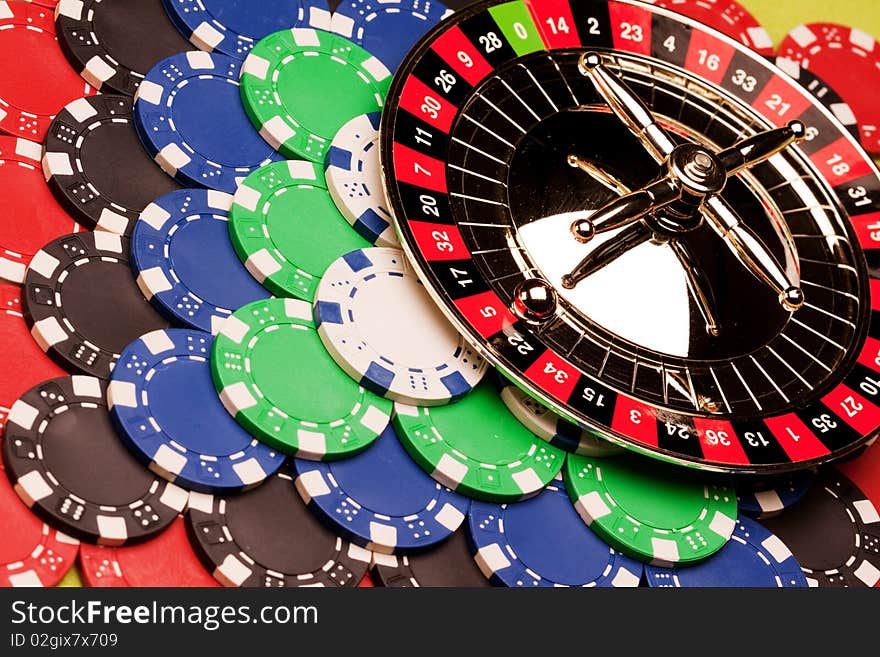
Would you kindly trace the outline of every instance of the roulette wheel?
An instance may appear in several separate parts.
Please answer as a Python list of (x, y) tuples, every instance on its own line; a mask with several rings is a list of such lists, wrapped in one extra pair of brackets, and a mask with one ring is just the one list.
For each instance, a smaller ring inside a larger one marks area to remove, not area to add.
[(637, 2), (536, 2), (478, 3), (456, 13), (429, 33), (405, 59), (391, 87), (381, 126), (383, 176), (403, 247), (431, 295), (451, 321), (506, 377), (554, 410), (612, 442), (669, 461), (725, 472), (777, 472), (805, 468), (851, 452), (877, 434), (878, 346), (872, 327), (878, 187), (877, 170), (852, 136), (822, 104), (763, 57), (734, 40), (679, 15)]

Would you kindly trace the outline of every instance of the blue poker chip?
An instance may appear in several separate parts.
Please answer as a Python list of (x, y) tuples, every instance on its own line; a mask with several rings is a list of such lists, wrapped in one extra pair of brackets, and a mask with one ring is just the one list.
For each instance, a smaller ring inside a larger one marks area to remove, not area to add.
[(389, 426), (368, 449), (351, 458), (332, 462), (319, 462), (294, 459), (293, 468), (296, 474), (296, 487), (309, 508), (335, 533), (367, 549), (387, 554), (429, 547), (450, 537), (463, 522), (470, 504), (469, 500), (436, 482), (412, 461), (402, 446), (393, 428)]
[(705, 560), (688, 567), (666, 568), (647, 565), (645, 569), (648, 585), (652, 587), (759, 587), (800, 588), (807, 587), (808, 583), (800, 565), (787, 546), (775, 535), (754, 520), (744, 516), (739, 516), (731, 539), (717, 553)]
[(270, 297), (269, 293), (246, 270), (234, 251), (228, 234), (228, 214), (233, 197), (223, 192), (200, 189), (186, 189), (167, 194), (154, 201), (140, 215), (131, 238), (131, 261), (141, 293), (161, 312), (173, 320), (195, 329), (216, 333), (221, 323), (234, 311), (250, 302)]
[(252, 437), (225, 411), (214, 388), (210, 372), (209, 357), (213, 338), (209, 333), (184, 329), (154, 330), (125, 347), (113, 371), (107, 394), (111, 417), (121, 438), (129, 447), (133, 455), (157, 474), (189, 490), (222, 494), (240, 491), (258, 485), (280, 468), (285, 457)]
[(343, 0), (333, 15), (330, 30), (355, 42), (380, 60), (393, 73), (415, 43), (429, 30), (452, 11), (442, 4), (431, 0)]
[(773, 480), (756, 483), (742, 483), (737, 485), (736, 489), (739, 512), (751, 517), (760, 519), (772, 517), (778, 514), (802, 500), (810, 489), (815, 479), (815, 472), (808, 470), (803, 470), (779, 477)]
[(264, 165), (284, 159), (256, 131), (244, 111), (239, 90), (239, 78), (242, 62), (227, 55), (197, 51), (176, 54), (161, 61), (150, 70), (139, 86), (134, 105), (135, 128), (145, 148), (164, 171), (183, 184), (209, 188), (233, 194), (244, 177)]
[(326, 0), (260, 0), (257, 8), (252, 0), (162, 0), (167, 13), (178, 30), (201, 50), (222, 53), (244, 61), (256, 42), (274, 32), (297, 27), (310, 27), (329, 31), (331, 13)]
[(540, 494), (525, 501), (509, 504), (493, 504), (473, 501), (468, 515), (467, 536), (476, 561), (483, 574), (495, 585), (511, 587), (543, 587), (566, 586), (593, 587), (635, 587), (639, 585), (643, 571), (642, 564), (612, 549), (584, 524), (571, 503), (561, 479), (557, 477)]

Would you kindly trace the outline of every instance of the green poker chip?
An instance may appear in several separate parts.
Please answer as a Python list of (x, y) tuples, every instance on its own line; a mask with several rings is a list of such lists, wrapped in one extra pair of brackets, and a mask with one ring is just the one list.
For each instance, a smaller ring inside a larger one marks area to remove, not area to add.
[(330, 264), (343, 254), (369, 246), (368, 242), (358, 235), (340, 213), (328, 192), (322, 168), (318, 165), (300, 160), (291, 160), (267, 165), (250, 174), (237, 189), (229, 215), (229, 230), (233, 248), (251, 275), (275, 295), (312, 301), (319, 281)]
[(550, 445), (530, 432), (506, 409), (493, 384), (484, 381), (457, 403), (445, 406), (427, 408), (395, 403), (393, 421), (404, 448), (417, 463), (438, 482), (456, 491), (476, 499), (501, 503), (521, 500), (537, 494), (560, 472), (566, 453)]
[(240, 91), (246, 113), (265, 140), (285, 156), (323, 163), (327, 151), (336, 132), (351, 119), (362, 114), (381, 111), (393, 75), (381, 61), (356, 44), (340, 36), (319, 30), (295, 28), (271, 34), (257, 43), (245, 61), (242, 70)]
[(661, 566), (692, 563), (707, 558), (722, 548), (730, 538), (736, 525), (737, 505), (735, 489), (710, 485), (693, 473), (642, 458), (622, 456), (599, 459), (569, 454), (564, 470), (565, 481), (569, 495), (582, 519), (611, 546), (636, 559)]
[(392, 403), (361, 387), (338, 367), (323, 347), (313, 322), (311, 308), (306, 302), (294, 299), (271, 299), (253, 302), (242, 307), (224, 321), (214, 343), (211, 354), (211, 372), (214, 383), (224, 406), (240, 425), (257, 438), (279, 451), (307, 460), (335, 460), (356, 454), (370, 446), (389, 424)]

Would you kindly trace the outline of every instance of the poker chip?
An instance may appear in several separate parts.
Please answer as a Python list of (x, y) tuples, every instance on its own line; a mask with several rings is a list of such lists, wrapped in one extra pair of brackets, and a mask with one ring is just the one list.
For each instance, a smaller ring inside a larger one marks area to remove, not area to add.
[(400, 443), (393, 429), (390, 425), (368, 449), (351, 458), (330, 463), (294, 460), (292, 468), (296, 475), (296, 488), (310, 509), (335, 533), (371, 551), (389, 554), (410, 550), (424, 549), (448, 538), (463, 523), (470, 501), (434, 481), (411, 460)]
[(663, 568), (649, 565), (644, 568), (648, 584), (652, 587), (756, 587), (797, 588), (807, 587), (807, 581), (797, 561), (780, 539), (752, 519), (740, 516), (730, 540), (714, 555), (696, 564), (680, 568)]
[(210, 52), (214, 51), (242, 59), (246, 58), (256, 42), (274, 32), (287, 28), (308, 26), (320, 29), (329, 29), (331, 14), (326, 0), (261, 0), (258, 8), (246, 0), (161, 0), (172, 21), (190, 42), (200, 49)]
[(218, 583), (206, 570), (195, 554), (187, 537), (184, 520), (179, 516), (166, 530), (145, 543), (123, 547), (108, 547), (83, 544), (80, 549), (79, 559), (82, 575), (86, 585), (93, 588), (146, 587), (218, 587)]
[(413, 460), (441, 484), (475, 499), (493, 502), (511, 502), (534, 496), (560, 472), (566, 453), (548, 444), (527, 430), (506, 409), (491, 384), (484, 382), (462, 400), (449, 406), (429, 408), (396, 403), (393, 421), (402, 444)]
[(150, 332), (126, 347), (113, 371), (107, 397), (110, 413), (121, 438), (128, 444), (136, 458), (162, 477), (186, 489), (227, 494), (259, 485), (282, 465), (285, 456), (256, 440), (239, 426), (224, 410), (214, 390), (208, 360), (213, 339), (209, 333), (184, 329), (172, 329)]
[(6, 477), (0, 474), (0, 533), (4, 539), (0, 543), (0, 587), (46, 587), (58, 584), (74, 564), (80, 547), (78, 540), (54, 529), (42, 521), (28, 509), (18, 497)]
[(407, 404), (430, 406), (450, 403), (468, 394), (483, 377), (489, 366), (452, 326), (429, 297), (413, 271), (402, 251), (388, 248), (368, 248), (347, 253), (329, 266), (318, 284), (314, 312), (317, 328), (325, 347), (339, 366), (365, 387), (387, 398)]
[(832, 467), (820, 472), (811, 488), (800, 502), (780, 515), (762, 521), (763, 525), (785, 543), (798, 561), (811, 587), (872, 587), (880, 584), (880, 515), (877, 508), (852, 481)]
[(774, 63), (788, 75), (796, 80), (826, 107), (846, 128), (857, 140), (861, 138), (856, 117), (851, 107), (843, 100), (841, 96), (816, 74), (802, 67), (795, 61), (782, 57), (777, 57)]
[(739, 512), (753, 518), (763, 519), (777, 515), (800, 501), (810, 489), (815, 478), (815, 472), (808, 470), (804, 470), (769, 480), (753, 482), (746, 480), (736, 487)]
[(880, 468), (880, 448), (875, 442), (865, 449), (864, 453), (857, 458), (841, 463), (836, 463), (835, 467), (854, 483), (876, 507), (880, 508)]
[(600, 457), (618, 454), (625, 450), (602, 439), (566, 420), (513, 384), (499, 376), (500, 396), (508, 410), (530, 431), (552, 445), (567, 452), (588, 456)]
[(4, 347), (3, 367), (0, 367), (0, 430), (5, 426), (5, 421), (13, 402), (33, 386), (45, 380), (66, 375), (64, 371), (45, 355), (32, 337), (22, 314), (20, 287), (0, 282), (0, 342)]
[[(0, 132), (42, 143), (52, 120), (59, 110), (74, 99), (95, 93), (68, 65), (57, 46), (53, 14), (50, 9), (36, 4), (0, 1), (0, 59), (4, 64), (0, 69)], [(34, 83), (50, 80), (51, 84)]]
[(189, 49), (189, 44), (174, 27), (158, 0), (60, 0), (55, 15), (60, 47), (72, 67), (90, 84), (99, 90), (134, 95), (146, 72), (165, 57)]
[(58, 236), (78, 231), (80, 227), (59, 205), (49, 191), (43, 179), (40, 161), (42, 153), (42, 145), (22, 138), (0, 135), (0, 188), (9, 192), (4, 195), (3, 210), (8, 219), (0, 223), (0, 278), (17, 283), (23, 282), (26, 268), (32, 257), (44, 243)]
[(333, 139), (328, 155), (325, 173), (327, 188), (341, 214), (366, 241), (380, 247), (399, 247), (382, 182), (379, 158), (378, 131), (381, 113), (371, 113), (355, 117), (342, 126)]
[(287, 157), (304, 159), (323, 164), (326, 153), (336, 132), (351, 118), (365, 113), (381, 111), (393, 75), (381, 61), (359, 46), (337, 35), (324, 31), (305, 28), (294, 28), (271, 34), (256, 44), (244, 63), (241, 78), (241, 94), (246, 112), (265, 140)]
[(391, 72), (396, 71), (402, 60), (419, 39), (432, 27), (452, 12), (442, 4), (433, 0), (343, 0), (333, 14), (330, 30), (354, 42), (378, 58)]
[[(42, 143), (52, 120), (61, 108), (74, 99), (95, 93), (68, 65), (57, 46), (52, 10), (40, 5), (23, 2), (0, 2), (0, 59), (5, 65), (0, 66), (0, 132)], [(52, 84), (34, 84), (35, 80), (51, 80)]]
[(651, 4), (670, 9), (696, 20), (737, 40), (764, 56), (773, 56), (773, 42), (766, 30), (748, 10), (735, 0), (648, 0)]
[(351, 456), (367, 448), (388, 425), (392, 408), (391, 403), (361, 387), (336, 366), (322, 345), (311, 317), (311, 309), (307, 303), (293, 299), (271, 299), (251, 303), (236, 311), (223, 324), (213, 346), (210, 360), (213, 380), (225, 408), (248, 432), (279, 451), (310, 460), (331, 460)]
[(232, 194), (247, 175), (265, 164), (282, 158), (259, 137), (242, 109), (238, 87), (242, 61), (222, 54), (190, 51), (173, 55), (159, 62), (146, 75), (135, 96), (134, 110), (136, 127), (145, 148), (165, 172), (183, 184), (214, 189)]
[(659, 566), (694, 563), (713, 555), (728, 542), (736, 526), (737, 508), (736, 497), (732, 489), (708, 484), (685, 470), (645, 459), (626, 456), (595, 460), (585, 456), (569, 455), (564, 469), (566, 486), (570, 497), (583, 521), (606, 542), (633, 558)]
[(271, 476), (262, 486), (242, 494), (223, 498), (196, 493), (192, 494), (186, 517), (186, 529), (194, 550), (204, 565), (222, 585), (229, 587), (292, 587), (309, 586), (356, 587), (367, 571), (372, 557), (371, 553), (332, 534), (310, 512), (297, 494), (291, 476), (284, 471)]
[(864, 91), (880, 85), (880, 44), (870, 35), (860, 30), (833, 23), (811, 23), (793, 28), (783, 40), (777, 51), (778, 55), (794, 61), (818, 76), (833, 87), (850, 106), (856, 117), (860, 131), (862, 145), (871, 153), (880, 153), (880, 112), (871, 93)]
[(371, 573), (378, 585), (391, 588), (430, 587), (483, 588), (491, 586), (489, 580), (482, 574), (473, 557), (465, 535), (465, 528), (462, 527), (451, 536), (427, 550), (401, 555), (388, 555), (374, 552)]
[(113, 546), (145, 541), (168, 527), (187, 503), (187, 492), (155, 476), (134, 459), (119, 440), (112, 426), (105, 402), (106, 383), (94, 377), (73, 376), (51, 379), (29, 390), (13, 405), (6, 424), (3, 445), (3, 457), (6, 473), (20, 498), (40, 517), (54, 527), (84, 541)]
[(23, 306), (25, 318), (38, 345), (65, 370), (108, 379), (120, 352), (131, 342), (151, 330), (168, 328), (168, 324), (152, 307), (138, 290), (129, 265), (129, 242), (127, 238), (107, 232), (90, 232), (63, 236), (45, 245), (34, 257), (25, 276)]
[(125, 95), (101, 95), (79, 99), (67, 105), (54, 120), (47, 135), (42, 163), (43, 173), (50, 189), (60, 204), (85, 227), (129, 235), (141, 211), (156, 197), (180, 188), (178, 184), (160, 171), (144, 151), (132, 126), (131, 99)]
[(495, 585), (511, 587), (546, 587), (567, 586), (590, 587), (638, 587), (644, 565), (615, 551), (583, 524), (568, 498), (562, 480), (558, 477), (538, 495), (526, 501), (514, 504), (490, 504), (474, 501), (468, 514), (467, 534), (476, 563), (486, 577)]
[(235, 310), (252, 301), (268, 298), (269, 294), (243, 267), (230, 244), (228, 225), (228, 213), (233, 196), (212, 190), (189, 189), (172, 192), (155, 200), (142, 212), (132, 234), (131, 247), (131, 261), (137, 276), (137, 284), (144, 296), (161, 312), (172, 320), (193, 328), (216, 333), (221, 323)]
[(318, 282), (329, 265), (342, 254), (367, 246), (367, 242), (350, 229), (328, 193), (324, 175), (319, 165), (299, 160), (291, 160), (271, 164), (261, 168), (246, 178), (237, 190), (229, 216), (229, 232), (233, 248), (252, 276), (266, 288), (278, 296), (292, 296), (308, 301), (313, 299)]

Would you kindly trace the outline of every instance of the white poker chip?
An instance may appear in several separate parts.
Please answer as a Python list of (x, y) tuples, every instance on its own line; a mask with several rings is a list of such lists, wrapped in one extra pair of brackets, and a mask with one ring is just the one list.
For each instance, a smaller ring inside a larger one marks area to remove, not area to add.
[(381, 247), (399, 247), (381, 178), (379, 154), (378, 131), (381, 114), (377, 112), (355, 117), (342, 126), (333, 139), (328, 156), (325, 174), (328, 190), (339, 211), (361, 236), (372, 244)]
[(550, 444), (567, 452), (593, 457), (602, 457), (622, 453), (624, 449), (589, 432), (566, 420), (506, 379), (502, 381), (501, 398), (508, 410), (530, 431)]
[(453, 327), (429, 297), (400, 249), (368, 248), (350, 252), (332, 263), (320, 281), (315, 298), (314, 315), (319, 334), (326, 348), (337, 364), (364, 387), (389, 399), (417, 406), (438, 406), (457, 400), (472, 390), (486, 373), (489, 366)]

